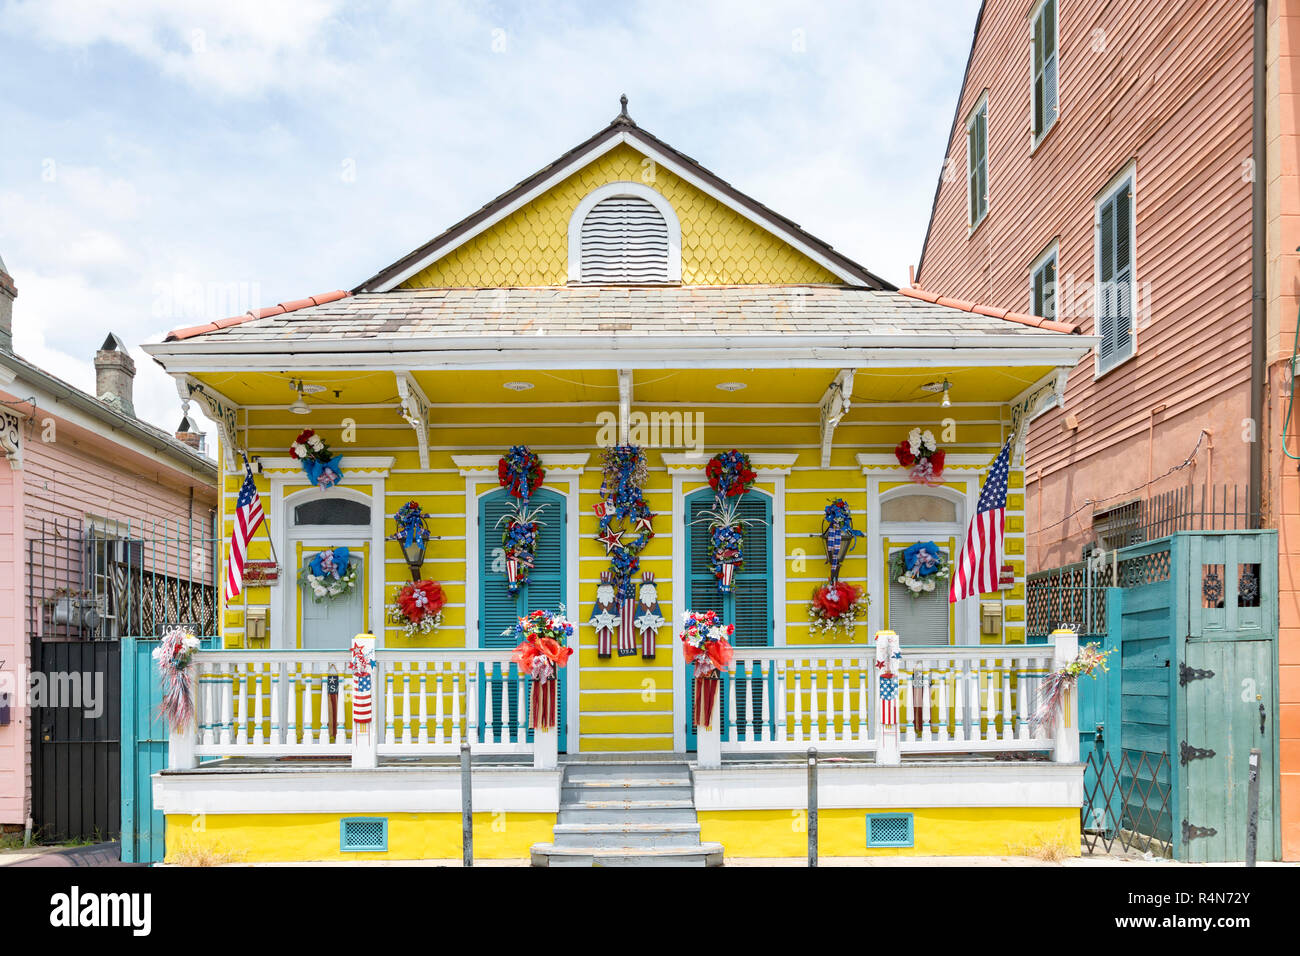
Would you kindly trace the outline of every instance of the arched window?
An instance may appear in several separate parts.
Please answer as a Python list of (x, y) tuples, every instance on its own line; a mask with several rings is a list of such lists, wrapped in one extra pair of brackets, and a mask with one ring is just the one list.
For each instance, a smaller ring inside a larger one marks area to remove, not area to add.
[(681, 281), (680, 225), (671, 206), (661, 194), (641, 184), (619, 182), (601, 187), (585, 197), (574, 212), (569, 229), (569, 277), (572, 282), (595, 283), (660, 283)]

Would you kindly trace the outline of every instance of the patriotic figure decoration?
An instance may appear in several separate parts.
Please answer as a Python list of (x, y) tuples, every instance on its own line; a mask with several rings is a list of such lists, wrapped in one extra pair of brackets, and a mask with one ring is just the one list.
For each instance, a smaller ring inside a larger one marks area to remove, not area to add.
[(343, 476), (341, 465), (342, 457), (333, 454), (327, 443), (312, 429), (308, 428), (301, 432), (289, 448), (292, 457), (301, 462), (303, 469), (313, 485), (323, 488), (329, 488), (339, 483)]
[(596, 600), (589, 622), (596, 631), (598, 657), (607, 658), (611, 656), (614, 631), (619, 627), (620, 621), (617, 594), (613, 581), (613, 574), (609, 571), (601, 571), (600, 582), (597, 587)]
[(523, 445), (515, 445), (498, 461), (498, 476), (500, 484), (518, 501), (515, 512), (498, 518), (497, 526), (506, 525), (502, 536), (508, 592), (512, 595), (517, 594), (521, 585), (527, 583), (530, 570), (534, 567), (538, 532), (546, 524), (538, 519), (546, 506), (528, 510), (529, 497), (542, 485), (545, 475), (540, 463), (540, 457)]
[(710, 531), (710, 566), (717, 581), (719, 593), (727, 593), (731, 591), (736, 571), (743, 566), (743, 528), (755, 520), (739, 518), (739, 502), (742, 495), (752, 487), (757, 477), (746, 454), (733, 450), (715, 455), (706, 466), (706, 475), (715, 494), (715, 501), (712, 509), (703, 513), (700, 520), (708, 520)]
[(564, 608), (562, 604), (556, 614), (538, 609), (519, 619), (514, 627), (504, 632), (515, 636), (521, 643), (513, 649), (512, 660), (519, 665), (520, 670), (531, 678), (530, 711), (530, 727), (534, 730), (546, 731), (557, 725), (558, 713), (558, 669), (565, 666), (574, 649), (566, 645), (574, 632), (574, 624), (564, 616)]
[(193, 654), (202, 646), (199, 638), (179, 627), (167, 632), (152, 653), (162, 680), (163, 694), (157, 713), (173, 731), (180, 733), (189, 729), (195, 718), (193, 694), (194, 677), (193, 670)]
[(905, 549), (895, 552), (890, 559), (890, 579), (904, 585), (913, 599), (934, 592), (938, 581), (949, 578), (950, 567), (937, 545), (931, 541), (915, 543)]
[(880, 727), (884, 733), (898, 734), (898, 714), (899, 681), (898, 672), (902, 660), (898, 636), (894, 631), (882, 631), (877, 633), (876, 644), (876, 660), (875, 664), (878, 674), (878, 697), (880, 704)]
[(969, 597), (997, 590), (1003, 554), (1009, 463), (1013, 437), (1001, 450), (991, 466), (983, 487), (951, 580), (949, 597), (950, 603)]
[(697, 727), (711, 729), (718, 698), (720, 672), (729, 666), (734, 656), (734, 650), (728, 639), (734, 635), (734, 625), (723, 624), (717, 612), (710, 610), (703, 613), (688, 611), (683, 614), (683, 629), (679, 636), (683, 642), (685, 660), (693, 667), (694, 683), (694, 722)]
[(318, 603), (345, 595), (356, 587), (358, 578), (357, 565), (351, 562), (349, 549), (344, 546), (320, 551), (312, 557), (299, 573), (299, 582), (310, 589), (314, 601)]
[(244, 455), (245, 477), (238, 494), (226, 570), (225, 594), (227, 602), (233, 601), (242, 591), (243, 575), (249, 542), (264, 520), (264, 514), (251, 469)]
[(830, 584), (837, 583), (839, 576), (839, 570), (843, 560), (856, 545), (856, 540), (866, 533), (853, 528), (851, 513), (847, 504), (843, 498), (837, 498), (824, 509), (822, 536), (825, 545), (827, 560), (831, 567)]
[(934, 435), (931, 431), (916, 427), (910, 431), (908, 437), (895, 448), (895, 455), (900, 464), (911, 469), (909, 476), (912, 481), (924, 484), (937, 484), (941, 482), (946, 452), (938, 448)]
[(353, 638), (347, 670), (352, 674), (352, 719), (361, 731), (368, 730), (368, 725), (373, 721), (373, 679), (375, 640), (374, 636), (369, 634), (358, 634)]
[(399, 587), (393, 604), (388, 606), (390, 620), (403, 626), (406, 637), (429, 633), (441, 626), (446, 596), (439, 582), (428, 580), (421, 580)]
[(657, 590), (654, 580), (654, 574), (648, 571), (643, 573), (635, 608), (632, 624), (641, 636), (641, 653), (643, 658), (652, 660), (655, 656), (658, 629), (666, 623), (662, 615), (657, 598)]
[[(644, 499), (642, 488), (647, 476), (645, 455), (640, 447), (631, 444), (608, 447), (604, 453), (601, 499), (593, 508), (599, 521), (598, 540), (604, 545), (611, 562), (612, 577), (619, 598), (624, 601), (633, 599), (633, 578), (640, 565), (639, 556), (654, 536), (652, 513)], [(615, 528), (615, 522), (627, 522), (627, 528)], [(624, 535), (636, 535), (629, 541), (624, 541)]]

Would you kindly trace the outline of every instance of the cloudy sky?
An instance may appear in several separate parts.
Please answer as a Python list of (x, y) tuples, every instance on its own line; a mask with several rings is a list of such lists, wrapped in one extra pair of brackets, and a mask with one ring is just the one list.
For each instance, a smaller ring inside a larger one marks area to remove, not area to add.
[[(94, 391), (92, 355), (110, 329), (132, 344), (159, 340), (168, 329), (355, 284), (457, 221), (608, 123), (625, 91), (637, 123), (883, 276), (901, 284), (919, 253), (979, 0), (895, 0), (851, 3), (767, 2), (532, 3), (303, 0), (121, 0), (0, 0), (0, 82), (5, 106), (0, 151), (0, 252), (17, 284), (16, 351), (82, 388)], [(136, 406), (142, 417), (170, 430), (180, 418), (175, 388), (137, 348)]]

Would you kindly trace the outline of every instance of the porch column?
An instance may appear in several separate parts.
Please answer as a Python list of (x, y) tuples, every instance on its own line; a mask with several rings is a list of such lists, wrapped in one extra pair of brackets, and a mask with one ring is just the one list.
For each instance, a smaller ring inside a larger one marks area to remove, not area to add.
[(555, 725), (545, 730), (538, 729), (534, 731), (534, 768), (541, 770), (554, 770), (558, 764), (558, 722), (563, 717), (558, 717)]
[(196, 752), (197, 736), (197, 729), (193, 725), (183, 730), (179, 731), (173, 728), (168, 728), (168, 770), (183, 770), (196, 768), (198, 764)]
[[(720, 684), (713, 703), (711, 718), (707, 721), (701, 720), (697, 725), (697, 766), (702, 769), (717, 769), (721, 767), (721, 720), (720, 711), (723, 694)], [(707, 722), (709, 727), (703, 726)]]
[[(1077, 763), (1080, 759), (1080, 750), (1078, 724), (1078, 686), (1066, 690), (1060, 710), (1055, 720), (1053, 758), (1054, 762)], [(1052, 669), (1058, 671), (1074, 661), (1078, 654), (1078, 636), (1072, 629), (1063, 627), (1052, 631), (1054, 650)]]

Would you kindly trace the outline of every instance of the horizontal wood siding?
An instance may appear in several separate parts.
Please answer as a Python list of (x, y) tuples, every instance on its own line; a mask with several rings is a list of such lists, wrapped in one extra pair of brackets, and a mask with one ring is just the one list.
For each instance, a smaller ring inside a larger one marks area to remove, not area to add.
[[(1202, 428), (1213, 430), (1220, 452), (1213, 462), (1213, 481), (1246, 483), (1248, 458), (1238, 440), (1248, 406), (1250, 335), (1250, 210), (1251, 2), (1234, 0), (1128, 5), (1089, 0), (1060, 2), (1060, 115), (1038, 147), (1032, 151), (1029, 9), (1021, 2), (986, 2), (947, 158), (949, 169), (964, 169), (965, 117), (987, 90), (989, 106), (989, 212), (978, 228), (968, 236), (965, 183), (958, 175), (941, 184), (918, 282), (931, 291), (1020, 311), (1029, 307), (1031, 263), (1055, 240), (1059, 243), (1058, 315), (1093, 333), (1094, 200), (1122, 169), (1135, 163), (1135, 274), (1139, 289), (1136, 357), (1095, 381), (1091, 355), (1069, 377), (1066, 412), (1078, 417), (1077, 431), (1064, 431), (1062, 411), (1047, 413), (1031, 428), (1027, 456), (1031, 509), (1042, 508), (1041, 540), (1031, 542), (1030, 567), (1077, 559), (1079, 545), (1090, 540), (1090, 509), (1065, 525), (1059, 521), (1089, 499), (1117, 503), (1149, 477), (1146, 439), (1152, 407), (1166, 405), (1155, 421), (1151, 474), (1160, 475), (1189, 455)], [(1180, 482), (1208, 480), (1208, 458), (1203, 450), (1195, 473), (1153, 486), (1155, 492)]]

